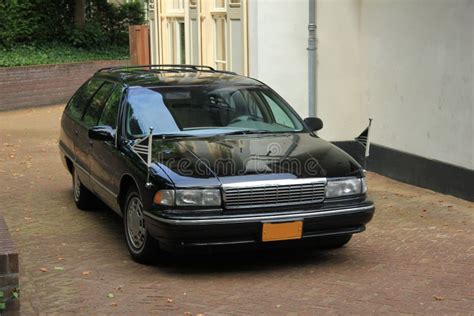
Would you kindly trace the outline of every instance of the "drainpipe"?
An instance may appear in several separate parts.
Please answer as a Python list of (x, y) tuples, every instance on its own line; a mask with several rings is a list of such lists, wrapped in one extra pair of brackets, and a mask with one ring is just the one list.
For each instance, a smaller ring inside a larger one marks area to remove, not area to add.
[(308, 94), (308, 115), (311, 117), (316, 116), (316, 0), (309, 0), (309, 11), (308, 34)]

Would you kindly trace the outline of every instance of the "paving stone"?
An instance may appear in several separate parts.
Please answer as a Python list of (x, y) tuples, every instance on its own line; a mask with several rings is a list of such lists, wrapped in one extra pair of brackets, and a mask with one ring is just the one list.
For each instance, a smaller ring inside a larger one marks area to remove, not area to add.
[(211, 315), (222, 314), (364, 314), (371, 313), (474, 314), (474, 203), (404, 184), (372, 173), (368, 174), (370, 197), (376, 202), (377, 212), (366, 232), (355, 236), (346, 247), (334, 251), (298, 250), (199, 256), (168, 256), (155, 266), (145, 266), (133, 262), (127, 252), (120, 218), (107, 209), (84, 212), (76, 209), (72, 199), (71, 178), (59, 160), (57, 142), (62, 106), (57, 106), (0, 113), (0, 211), (4, 216), (19, 251), (21, 300), (22, 315), (51, 314), (171, 314), (182, 315), (186, 313)]

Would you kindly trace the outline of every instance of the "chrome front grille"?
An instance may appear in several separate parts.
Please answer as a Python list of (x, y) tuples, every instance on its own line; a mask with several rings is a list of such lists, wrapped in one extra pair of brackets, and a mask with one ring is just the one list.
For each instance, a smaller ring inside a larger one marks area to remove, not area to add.
[(308, 204), (315, 203), (319, 203), (323, 201), (325, 197), (325, 189), (327, 181), (325, 178), (318, 178), (314, 179), (299, 179), (249, 182), (224, 185), (223, 187), (225, 207), (229, 209), (279, 206)]

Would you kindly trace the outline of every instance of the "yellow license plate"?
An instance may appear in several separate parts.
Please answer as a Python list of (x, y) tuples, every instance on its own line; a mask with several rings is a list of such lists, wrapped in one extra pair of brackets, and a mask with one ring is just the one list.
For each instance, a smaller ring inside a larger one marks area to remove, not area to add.
[(302, 235), (303, 221), (293, 221), (295, 222), (275, 223), (264, 223), (262, 231), (262, 241), (264, 242), (273, 241), (286, 240), (301, 239)]

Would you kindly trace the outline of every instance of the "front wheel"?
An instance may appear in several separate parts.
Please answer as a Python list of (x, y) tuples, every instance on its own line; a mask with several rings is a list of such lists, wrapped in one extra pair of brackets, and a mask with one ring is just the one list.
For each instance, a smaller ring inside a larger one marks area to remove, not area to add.
[(140, 195), (136, 188), (133, 188), (128, 191), (126, 201), (124, 207), (124, 211), (123, 216), (125, 233), (128, 249), (132, 257), (136, 262), (143, 263), (151, 263), (155, 258), (158, 250), (157, 243), (149, 234), (146, 228), (145, 223), (144, 213), (142, 200)]

